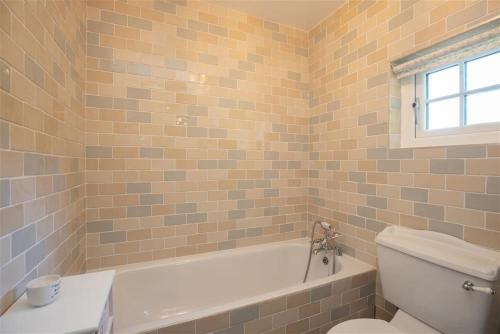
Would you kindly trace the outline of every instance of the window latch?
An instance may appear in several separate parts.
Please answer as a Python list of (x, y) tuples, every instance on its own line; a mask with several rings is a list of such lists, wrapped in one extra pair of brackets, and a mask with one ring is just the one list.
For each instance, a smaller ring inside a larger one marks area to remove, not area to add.
[(414, 102), (412, 103), (412, 107), (414, 111), (415, 126), (419, 124), (419, 106), (420, 108), (419, 98), (415, 98)]

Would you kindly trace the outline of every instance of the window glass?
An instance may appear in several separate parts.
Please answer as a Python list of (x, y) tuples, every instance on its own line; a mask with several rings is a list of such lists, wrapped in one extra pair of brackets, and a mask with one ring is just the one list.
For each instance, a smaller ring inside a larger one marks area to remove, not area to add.
[(493, 54), (483, 57), (466, 62), (466, 90), (473, 90), (493, 85), (500, 84), (500, 52), (498, 52)]
[(498, 90), (487, 91), (473, 94), (466, 96), (466, 125), (485, 123), (494, 122), (500, 122), (500, 89), (496, 89)]
[(433, 99), (459, 93), (460, 87), (460, 72), (459, 67), (460, 66), (456, 65), (451, 67), (434, 72), (427, 75), (427, 99)]
[(427, 129), (430, 130), (441, 129), (445, 128), (456, 127), (460, 125), (460, 102), (459, 97), (456, 97), (428, 103), (427, 108)]

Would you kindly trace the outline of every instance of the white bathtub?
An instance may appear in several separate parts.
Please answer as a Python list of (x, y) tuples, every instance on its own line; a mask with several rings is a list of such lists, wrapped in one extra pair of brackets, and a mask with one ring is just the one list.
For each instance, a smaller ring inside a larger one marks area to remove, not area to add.
[(314, 287), (374, 270), (374, 268), (347, 255), (336, 257), (336, 273), (332, 275), (332, 255), (330, 254), (330, 265), (322, 264), (323, 254), (313, 255), (309, 277), (307, 283), (302, 283), (309, 250), (309, 239), (297, 239), (291, 241), (274, 243), (204, 254), (123, 266), (118, 268), (113, 287), (114, 321), (115, 333), (136, 333), (164, 327), (212, 315)]

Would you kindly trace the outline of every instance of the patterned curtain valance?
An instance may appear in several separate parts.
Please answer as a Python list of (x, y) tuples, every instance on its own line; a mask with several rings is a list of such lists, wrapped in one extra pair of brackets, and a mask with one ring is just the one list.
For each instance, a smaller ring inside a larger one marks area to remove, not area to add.
[(410, 55), (391, 62), (392, 70), (398, 79), (436, 68), (481, 53), (500, 48), (500, 16), (490, 21), (475, 28), (453, 37), (445, 41), (441, 42)]

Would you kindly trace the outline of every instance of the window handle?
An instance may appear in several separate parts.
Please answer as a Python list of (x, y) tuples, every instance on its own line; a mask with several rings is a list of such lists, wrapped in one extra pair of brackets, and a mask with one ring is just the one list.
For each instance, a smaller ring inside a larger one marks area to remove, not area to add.
[(419, 98), (415, 98), (414, 102), (412, 104), (412, 108), (414, 109), (415, 125), (418, 125), (419, 123), (419, 106), (420, 108)]

